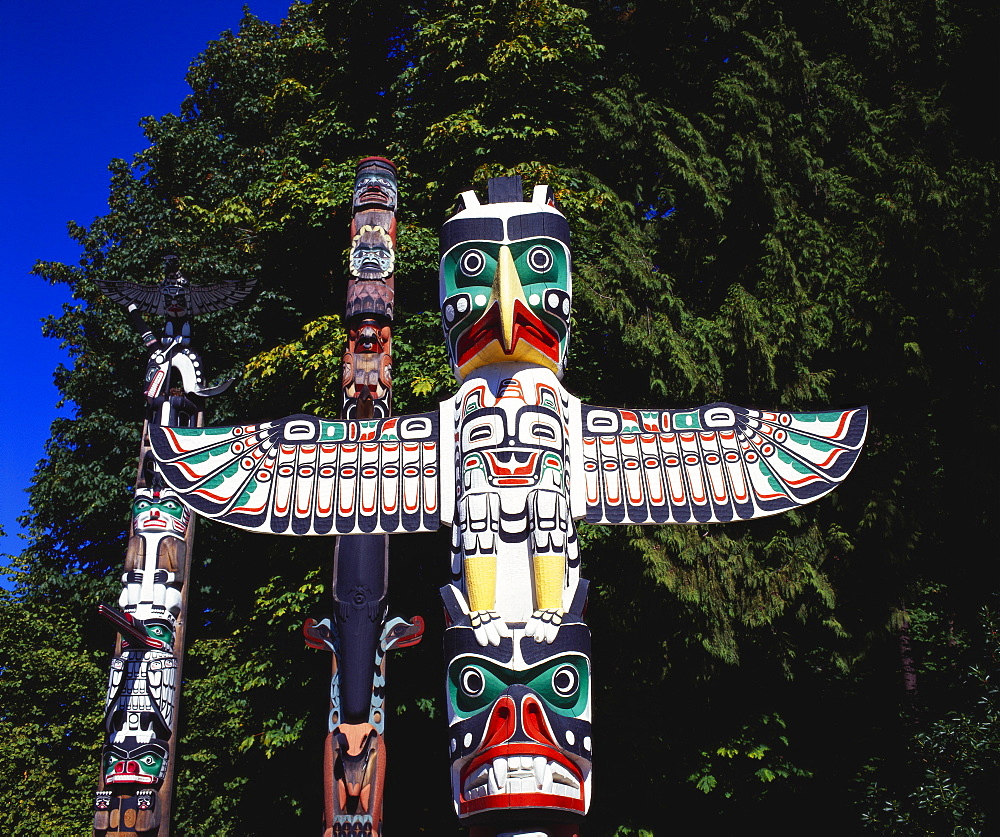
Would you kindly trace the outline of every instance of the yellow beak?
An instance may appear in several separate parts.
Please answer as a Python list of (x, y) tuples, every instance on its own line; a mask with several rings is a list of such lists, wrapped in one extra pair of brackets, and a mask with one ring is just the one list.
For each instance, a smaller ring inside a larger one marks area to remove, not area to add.
[(514, 306), (515, 300), (520, 299), (524, 305), (528, 305), (510, 250), (508, 246), (501, 246), (499, 254), (498, 263), (494, 278), (490, 300), (487, 305), (487, 310), (495, 299), (499, 303), (505, 353), (511, 354), (513, 346), (513, 332)]

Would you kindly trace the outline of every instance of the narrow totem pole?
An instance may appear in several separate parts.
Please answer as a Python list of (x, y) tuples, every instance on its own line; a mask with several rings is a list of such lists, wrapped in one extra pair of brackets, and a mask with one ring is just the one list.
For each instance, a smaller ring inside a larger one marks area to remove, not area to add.
[[(384, 534), (357, 534), (338, 538), (334, 552), (333, 619), (307, 620), (303, 630), (308, 646), (333, 652), (328, 729), (324, 754), (324, 837), (382, 834), (382, 804), (385, 770), (384, 713), (385, 657), (389, 650), (418, 644), (425, 624), (419, 615), (410, 622), (397, 617), (387, 621), (388, 537)], [(391, 413), (391, 346), (394, 299), (397, 190), (395, 165), (384, 158), (370, 157), (358, 163), (354, 189), (345, 323), (349, 342), (343, 358), (343, 419), (386, 419)]]
[(811, 413), (763, 411), (722, 403), (682, 410), (615, 409), (585, 406), (559, 383), (567, 359), (572, 293), (568, 223), (545, 185), (536, 186), (527, 202), (518, 177), (490, 179), (486, 205), (469, 190), (441, 231), (440, 298), (446, 345), (460, 388), (437, 412), (410, 416), (332, 421), (302, 415), (227, 430), (151, 428), (151, 443), (165, 479), (197, 513), (254, 531), (300, 535), (414, 532), (452, 526), (452, 582), (441, 589), (447, 617), (445, 644), (451, 785), (455, 811), (474, 837), (574, 837), (589, 807), (592, 787), (590, 635), (584, 617), (588, 583), (582, 578), (575, 520), (598, 524), (703, 524), (745, 520), (779, 513), (821, 498), (844, 480), (858, 458), (867, 428), (867, 408)]
[[(159, 288), (124, 282), (98, 282), (102, 293), (126, 307), (136, 329), (151, 352), (144, 380), (146, 414), (141, 440), (121, 596), (117, 609), (101, 605), (98, 611), (119, 630), (105, 700), (105, 742), (102, 755), (102, 773), (95, 801), (94, 832), (100, 837), (143, 834), (164, 837), (169, 834), (172, 791), (176, 762), (176, 722), (182, 664), (187, 595), (194, 529), (189, 511), (162, 479), (149, 451), (148, 431), (151, 426), (200, 428), (206, 398), (224, 391), (232, 381), (213, 388), (205, 388), (201, 358), (191, 344), (193, 316), (234, 306), (251, 292), (253, 283), (233, 281), (193, 288), (180, 273), (176, 257), (168, 256), (165, 260), (165, 277)], [(162, 335), (156, 338), (143, 319), (142, 314), (165, 317)]]

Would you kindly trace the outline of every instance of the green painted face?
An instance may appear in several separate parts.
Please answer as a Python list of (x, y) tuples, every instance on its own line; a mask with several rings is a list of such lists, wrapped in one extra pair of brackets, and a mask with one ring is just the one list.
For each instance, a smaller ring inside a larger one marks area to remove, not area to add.
[(111, 744), (105, 749), (104, 762), (105, 784), (120, 783), (154, 784), (162, 778), (167, 763), (167, 749), (161, 744), (151, 742), (129, 748)]
[(144, 626), (146, 634), (152, 639), (158, 640), (172, 646), (174, 637), (172, 632), (168, 625), (157, 621), (147, 621)]
[(188, 526), (189, 513), (182, 503), (172, 492), (164, 491), (156, 498), (150, 490), (140, 490), (133, 501), (132, 512), (135, 531), (141, 534), (163, 533), (183, 537)]
[(515, 361), (532, 363), (550, 368), (559, 376), (564, 368), (569, 338), (571, 302), (571, 277), (568, 226), (564, 217), (551, 207), (524, 202), (478, 206), (459, 213), (442, 229), (442, 257), (440, 267), (440, 299), (447, 345), (457, 377), (462, 381), (472, 370), (488, 364)]
[(546, 708), (560, 715), (573, 718), (581, 716), (587, 707), (589, 690), (589, 668), (586, 657), (580, 654), (570, 653), (554, 656), (526, 670), (514, 670), (487, 658), (470, 655), (459, 656), (451, 661), (448, 671), (448, 688), (450, 701), (456, 715), (462, 719), (470, 717), (493, 705), (510, 686), (520, 684), (530, 688), (544, 703)]

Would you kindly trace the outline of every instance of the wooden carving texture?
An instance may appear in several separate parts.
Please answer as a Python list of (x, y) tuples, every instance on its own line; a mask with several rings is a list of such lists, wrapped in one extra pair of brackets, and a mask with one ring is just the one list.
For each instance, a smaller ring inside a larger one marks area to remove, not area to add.
[[(206, 398), (224, 390), (230, 382), (211, 389), (204, 385), (202, 360), (192, 345), (192, 319), (196, 314), (224, 309), (244, 299), (252, 291), (253, 283), (225, 282), (203, 287), (190, 286), (173, 257), (166, 257), (164, 281), (157, 287), (124, 282), (101, 282), (101, 289), (108, 297), (126, 306), (134, 325), (151, 352), (142, 389), (146, 407), (121, 591), (116, 608), (101, 605), (100, 611), (119, 631), (111, 664), (105, 703), (105, 731), (101, 776), (95, 799), (93, 830), (100, 837), (169, 834), (172, 791), (177, 757), (175, 732), (182, 666), (186, 607), (186, 581), (190, 571), (194, 526), (190, 510), (163, 480), (149, 449), (149, 427), (200, 428)], [(153, 335), (142, 314), (165, 317), (160, 336)]]

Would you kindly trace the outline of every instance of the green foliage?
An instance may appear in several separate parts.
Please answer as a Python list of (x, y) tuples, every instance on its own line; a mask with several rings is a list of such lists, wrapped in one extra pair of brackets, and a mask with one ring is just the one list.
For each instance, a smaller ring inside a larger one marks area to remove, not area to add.
[(983, 608), (981, 634), (971, 649), (975, 661), (961, 677), (962, 690), (956, 690), (946, 711), (936, 710), (933, 716), (912, 732), (907, 762), (890, 771), (879, 756), (866, 764), (861, 776), (865, 783), (861, 819), (867, 831), (882, 835), (934, 834), (985, 835), (996, 810), (996, 785), (1000, 775), (1000, 689), (996, 682), (997, 667), (1000, 662), (1000, 628), (995, 610)]
[[(401, 199), (394, 364), (396, 411), (429, 410), (452, 390), (436, 314), (437, 229), (458, 192), (505, 173), (552, 185), (574, 231), (575, 309), (567, 387), (590, 404), (684, 407), (721, 399), (771, 409), (871, 404), (872, 428), (862, 460), (841, 490), (794, 515), (717, 527), (580, 527), (594, 641), (595, 730), (601, 730), (591, 832), (642, 836), (766, 821), (775, 832), (798, 830), (822, 809), (829, 832), (976, 833), (990, 825), (981, 778), (996, 769), (995, 700), (984, 660), (969, 660), (993, 569), (988, 548), (997, 493), (979, 452), (996, 449), (996, 265), (988, 242), (997, 217), (996, 135), (979, 102), (996, 14), (976, 4), (858, 0), (813, 3), (493, 0), (412, 4), (294, 3), (278, 28), (246, 16), (192, 62), (189, 95), (175, 115), (142, 121), (149, 145), (131, 161), (111, 161), (110, 214), (69, 232), (81, 248), (80, 265), (38, 264), (39, 277), (71, 287), (75, 301), (44, 327), (71, 357), (55, 378), (73, 416), (57, 420), (31, 492), (31, 542), (17, 565), (16, 592), (0, 597), (0, 770), (6, 833), (79, 834), (89, 815), (110, 632), (85, 614), (117, 595), (143, 402), (137, 390), (146, 356), (117, 307), (96, 293), (96, 279), (152, 281), (164, 253), (176, 253), (192, 282), (256, 276), (262, 289), (251, 307), (200, 317), (195, 338), (215, 377), (243, 380), (210, 404), (212, 423), (273, 418), (304, 410), (338, 415), (348, 197), (357, 158), (384, 153), (399, 164)], [(325, 616), (331, 543), (254, 536), (199, 523), (184, 674), (176, 833), (245, 834), (317, 822), (329, 659), (303, 646), (297, 631), (306, 616)], [(388, 828), (453, 828), (446, 788), (436, 589), (447, 580), (448, 533), (393, 540), (392, 607), (427, 617), (429, 641), (389, 660), (389, 702), (406, 713), (389, 723)], [(901, 613), (910, 622), (919, 699), (905, 696), (899, 674)], [(427, 763), (428, 793), (413, 803), (408, 764)]]
[(779, 715), (764, 715), (745, 725), (738, 736), (710, 751), (701, 752), (704, 762), (697, 772), (687, 778), (698, 790), (708, 794), (719, 791), (727, 800), (740, 793), (754, 790), (753, 779), (766, 784), (795, 777), (810, 778), (813, 774), (788, 762), (782, 752), (790, 743), (783, 732), (787, 726)]

